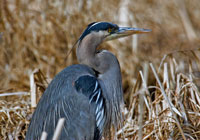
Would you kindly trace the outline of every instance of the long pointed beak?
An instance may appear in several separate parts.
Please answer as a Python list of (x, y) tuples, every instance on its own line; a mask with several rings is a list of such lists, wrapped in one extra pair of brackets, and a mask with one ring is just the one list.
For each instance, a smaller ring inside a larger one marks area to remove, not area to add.
[(136, 28), (126, 27), (119, 27), (118, 29), (113, 32), (110, 33), (105, 39), (106, 41), (110, 40), (114, 40), (115, 39), (124, 37), (129, 36), (134, 34), (147, 33), (152, 31), (149, 29)]

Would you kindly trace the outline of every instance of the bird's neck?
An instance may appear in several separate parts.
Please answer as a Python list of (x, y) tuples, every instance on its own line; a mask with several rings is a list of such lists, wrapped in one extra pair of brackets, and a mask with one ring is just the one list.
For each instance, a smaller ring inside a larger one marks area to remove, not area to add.
[(96, 36), (98, 35), (94, 33), (90, 33), (92, 34), (87, 35), (84, 39), (80, 41), (76, 51), (77, 58), (79, 62), (79, 63), (88, 65), (89, 66), (93, 65), (93, 60), (95, 56), (97, 47), (99, 46), (102, 41), (102, 39)]
[(122, 105), (122, 108), (124, 104), (123, 99), (122, 80), (121, 75), (120, 66), (116, 57), (113, 54), (112, 60), (113, 58), (112, 63), (109, 59), (111, 65), (108, 70), (104, 73), (99, 75), (98, 79), (100, 80), (102, 84), (100, 85), (104, 86), (105, 91), (103, 91), (103, 95), (108, 99), (107, 102), (107, 109), (108, 115), (107, 113), (108, 121), (109, 119), (117, 130), (117, 128), (120, 124), (121, 125), (122, 120), (121, 107)]
[[(120, 66), (117, 59), (116, 58), (116, 62), (113, 62), (109, 69), (106, 70), (103, 74), (99, 74), (98, 78), (102, 81), (103, 81), (104, 84), (107, 91), (108, 92), (106, 96), (108, 96), (113, 102), (117, 102), (113, 100), (116, 98), (112, 98), (115, 96), (120, 98), (117, 100), (123, 100), (122, 82), (122, 78), (121, 73)], [(116, 64), (113, 64), (114, 63)]]
[[(99, 73), (98, 78), (101, 83), (102, 89), (104, 89), (103, 94), (104, 96), (107, 100), (106, 106), (108, 114), (107, 115), (108, 120), (112, 122), (116, 128), (119, 124), (121, 117), (121, 110), (120, 105), (123, 104), (123, 98), (122, 83), (120, 67), (119, 63), (117, 59), (111, 52), (104, 50), (97, 53), (96, 49), (97, 49), (98, 45), (103, 41), (97, 37), (94, 36), (96, 35), (88, 35), (80, 42), (76, 52), (79, 63), (84, 64), (92, 68)], [(110, 126), (106, 126), (106, 128), (110, 128)]]

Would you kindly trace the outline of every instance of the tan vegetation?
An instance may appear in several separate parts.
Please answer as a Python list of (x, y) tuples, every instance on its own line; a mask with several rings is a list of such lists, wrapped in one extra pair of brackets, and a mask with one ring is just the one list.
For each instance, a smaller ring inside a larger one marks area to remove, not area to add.
[[(200, 49), (199, 45), (200, 41), (200, 5), (199, 0), (171, 0), (167, 1), (157, 0), (142, 0), (138, 1), (120, 0), (50, 0), (46, 1), (40, 0), (1, 0), (0, 3), (0, 107), (0, 139), (23, 139), (33, 111), (30, 92), (36, 87), (36, 92), (37, 102), (50, 81), (57, 73), (67, 66), (77, 63), (75, 50), (66, 58), (67, 54), (84, 29), (90, 22), (99, 21), (109, 21), (118, 24), (143, 28), (152, 29), (151, 33), (105, 43), (100, 46), (113, 52), (119, 58), (123, 76), (123, 84), (125, 104), (124, 115), (124, 126), (115, 133), (120, 140), (125, 138), (132, 139), (200, 139)], [(29, 83), (31, 74), (33, 74), (33, 82)]]

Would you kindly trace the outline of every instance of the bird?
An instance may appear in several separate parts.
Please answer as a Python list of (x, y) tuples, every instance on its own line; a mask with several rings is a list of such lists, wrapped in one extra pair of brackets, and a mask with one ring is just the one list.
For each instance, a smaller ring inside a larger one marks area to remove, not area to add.
[(64, 125), (59, 138), (61, 140), (65, 139), (70, 140), (101, 140), (104, 135), (110, 130), (113, 125), (116, 130), (122, 121), (122, 111), (121, 106), (124, 105), (122, 85), (122, 79), (119, 61), (114, 54), (107, 50), (101, 50), (97, 47), (104, 42), (140, 33), (146, 33), (152, 31), (149, 29), (126, 27), (120, 27), (116, 24), (109, 22), (93, 22), (88, 25), (79, 38), (77, 42), (76, 54), (79, 64), (72, 65), (65, 68), (54, 77), (44, 92), (32, 116), (26, 135), (26, 140), (35, 140), (40, 139), (42, 132), (47, 132), (47, 140), (52, 139), (59, 118), (64, 118), (65, 120)]

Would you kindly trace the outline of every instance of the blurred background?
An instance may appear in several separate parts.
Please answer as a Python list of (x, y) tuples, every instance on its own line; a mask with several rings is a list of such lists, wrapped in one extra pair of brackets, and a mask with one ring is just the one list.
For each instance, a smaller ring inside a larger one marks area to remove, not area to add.
[[(55, 75), (67, 66), (77, 63), (75, 49), (72, 50), (71, 54), (67, 57), (68, 53), (87, 25), (92, 22), (99, 21), (105, 21), (112, 22), (121, 26), (126, 26), (151, 29), (151, 33), (135, 36), (113, 41), (107, 42), (101, 45), (101, 48), (110, 50), (116, 55), (119, 60), (121, 66), (123, 77), (123, 82), (124, 96), (127, 109), (131, 102), (130, 98), (133, 94), (133, 87), (135, 87), (140, 70), (144, 70), (144, 65), (150, 62), (154, 64), (155, 68), (158, 70), (160, 64), (164, 57), (168, 56), (177, 61), (178, 70), (175, 72), (180, 72), (186, 75), (192, 72), (195, 76), (195, 85), (199, 87), (200, 71), (199, 73), (200, 25), (200, 4), (199, 0), (112, 0), (1, 0), (0, 5), (0, 93), (25, 92), (29, 93), (22, 96), (6, 96), (0, 97), (0, 139), (24, 139), (27, 126), (32, 112), (30, 104), (30, 94), (29, 96), (30, 87), (29, 76), (34, 70), (39, 69), (48, 83)], [(147, 85), (156, 85), (155, 79), (149, 70), (147, 78)], [(36, 81), (42, 91), (47, 87), (41, 85), (42, 81)], [(156, 90), (149, 89), (151, 93)], [(189, 69), (191, 64), (192, 70)], [(193, 65), (193, 60), (196, 63)], [(200, 119), (198, 115), (199, 123)]]

